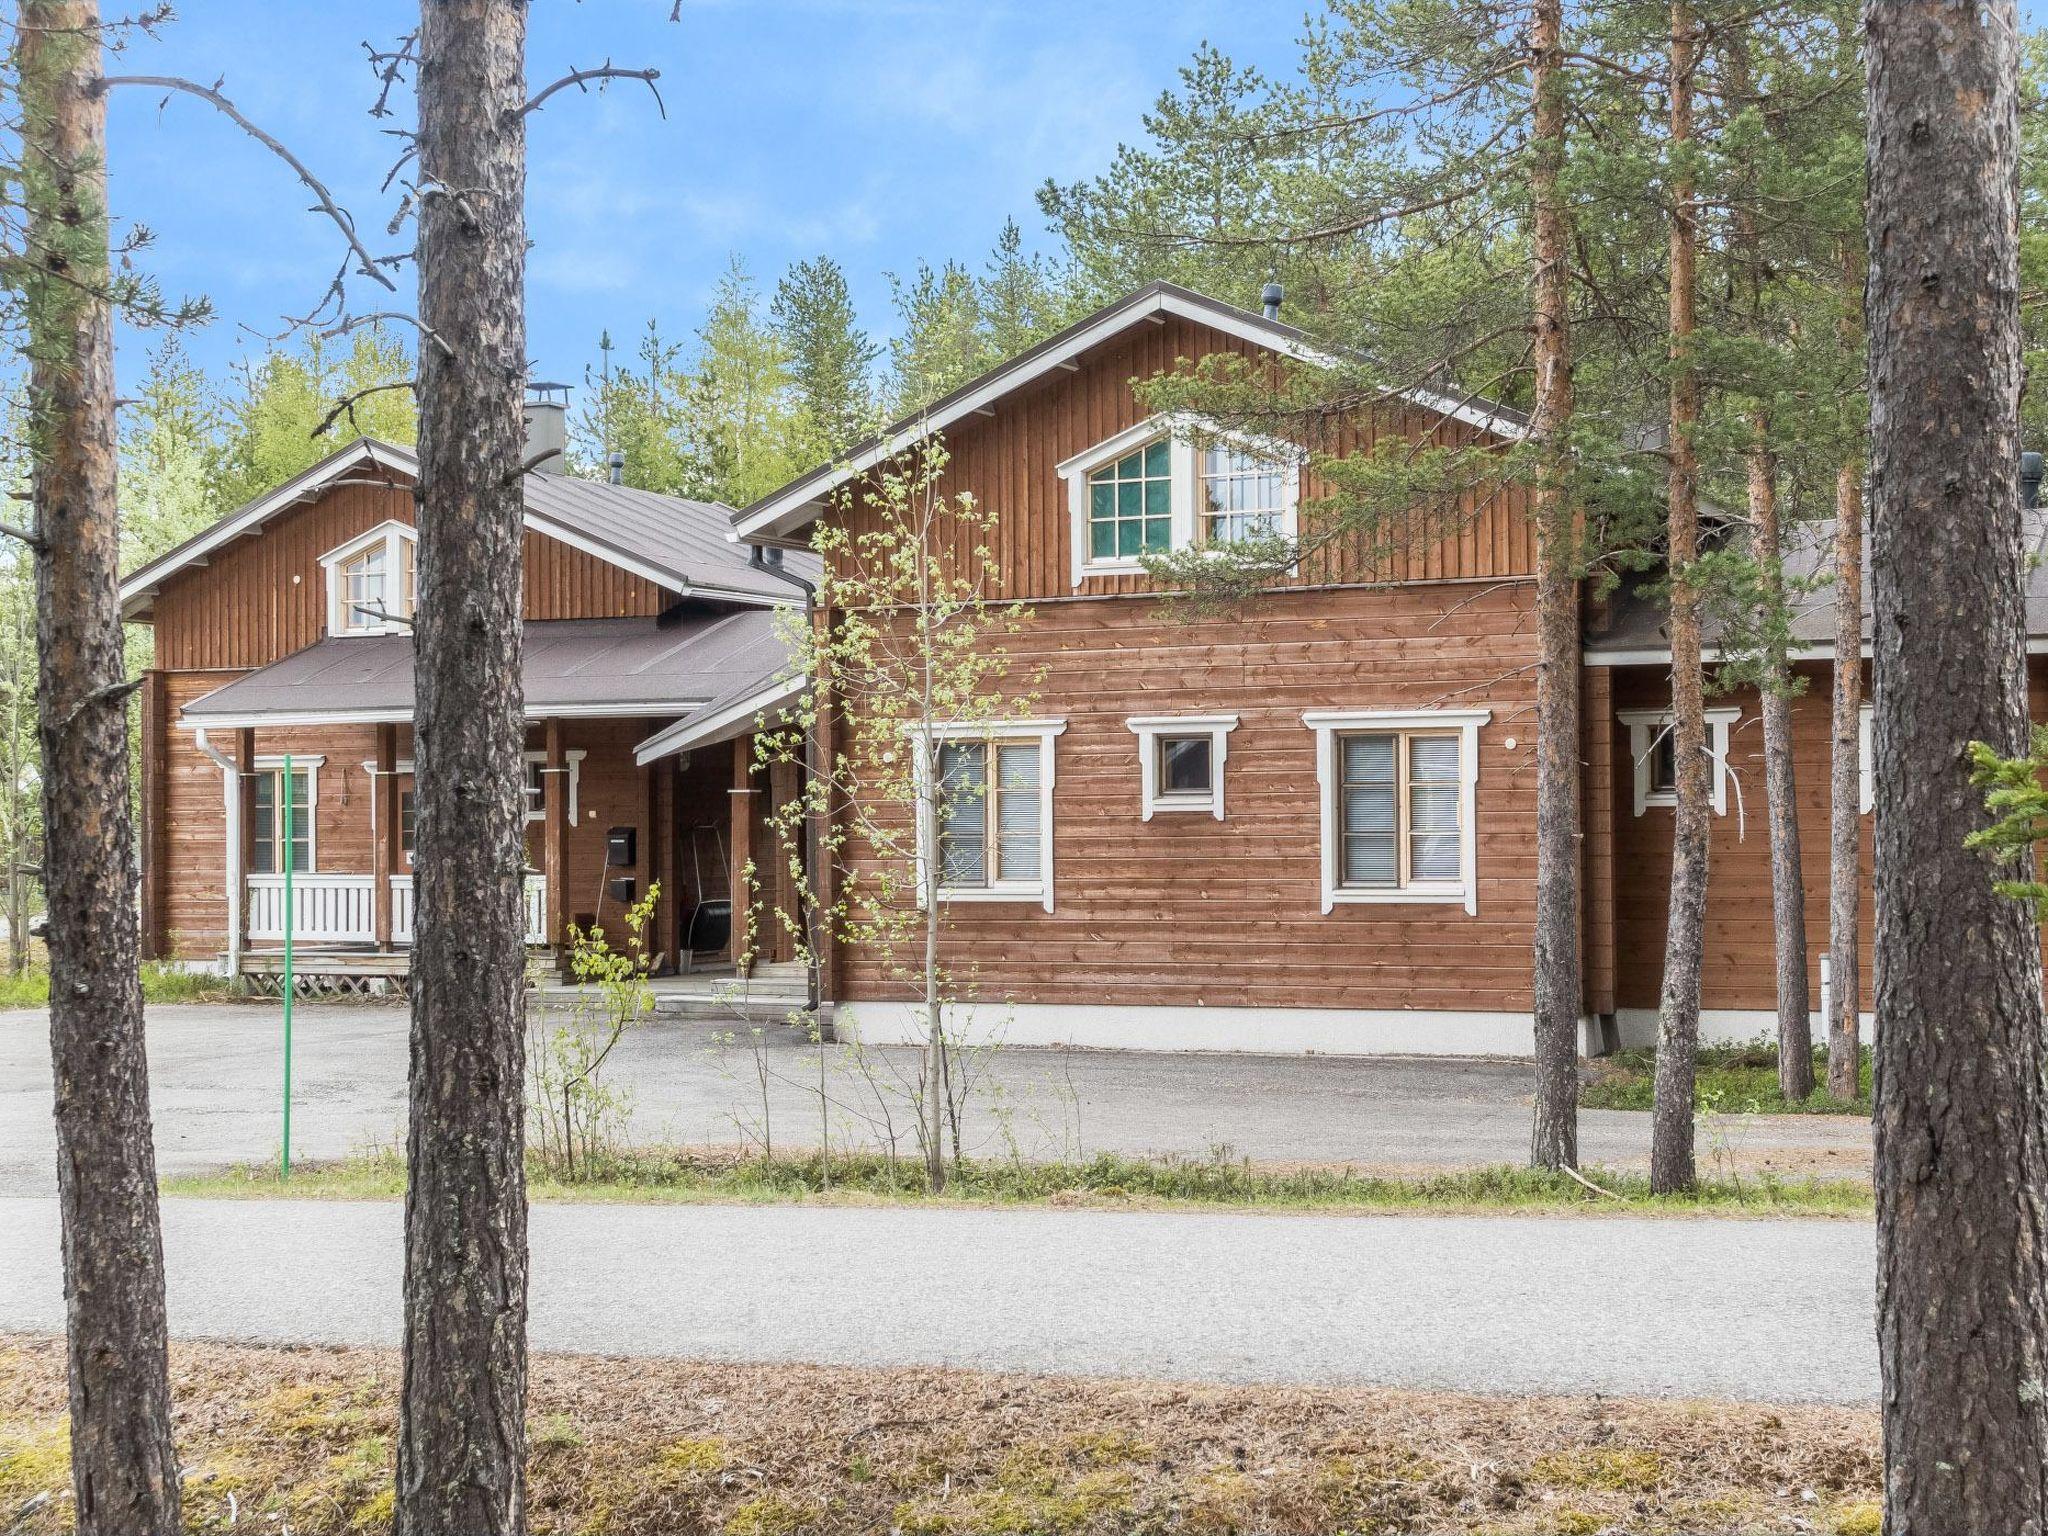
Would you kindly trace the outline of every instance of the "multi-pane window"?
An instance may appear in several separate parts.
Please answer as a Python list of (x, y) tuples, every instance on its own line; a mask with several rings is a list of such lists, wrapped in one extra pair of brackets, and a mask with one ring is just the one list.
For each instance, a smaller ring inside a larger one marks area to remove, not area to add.
[(416, 843), (416, 797), (414, 789), (406, 788), (399, 792), (399, 839), (402, 862), (407, 869), (413, 868)]
[(1199, 538), (1208, 545), (1277, 536), (1282, 530), (1293, 467), (1228, 444), (1217, 444), (1202, 450), (1199, 483)]
[[(250, 868), (256, 874), (279, 874), (285, 870), (286, 818), (280, 792), (284, 775), (281, 769), (259, 770), (254, 780), (254, 808), (251, 832)], [(295, 767), (291, 775), (289, 844), (291, 869), (295, 872), (310, 872), (313, 867), (313, 826), (309, 769)]]
[(1089, 477), (1088, 526), (1089, 559), (1096, 561), (1134, 559), (1145, 553), (1166, 553), (1173, 545), (1172, 455), (1170, 441), (1162, 436), (1095, 471)]
[(1155, 792), (1158, 797), (1189, 796), (1211, 797), (1213, 791), (1213, 737), (1206, 732), (1199, 735), (1161, 735), (1158, 741)]
[(1650, 791), (1654, 794), (1675, 795), (1677, 786), (1675, 730), (1667, 724), (1658, 731), (1651, 749), (1650, 764)]
[(381, 629), (390, 609), (387, 594), (387, 546), (381, 542), (365, 549), (342, 563), (339, 572), (342, 605), (341, 622), (345, 630)]
[(940, 885), (948, 889), (996, 889), (1007, 886), (1037, 886), (1043, 879), (1043, 743), (1037, 739), (1022, 741), (947, 740), (939, 744), (936, 761), (935, 807), (938, 830)]
[(1460, 810), (1460, 737), (1451, 733), (1372, 732), (1342, 735), (1338, 740), (1339, 882), (1345, 888), (1378, 889), (1455, 885), (1461, 879)]

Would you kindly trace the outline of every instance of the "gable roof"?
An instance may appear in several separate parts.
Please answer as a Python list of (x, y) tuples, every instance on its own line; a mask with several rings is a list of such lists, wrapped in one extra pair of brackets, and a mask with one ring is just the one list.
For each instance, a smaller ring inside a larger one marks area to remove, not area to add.
[[(764, 497), (732, 516), (737, 538), (786, 539), (815, 518), (833, 491), (908, 447), (1056, 369), (1072, 369), (1074, 358), (1142, 323), (1170, 315), (1226, 332), (1298, 361), (1328, 365), (1336, 359), (1297, 328), (1169, 282), (1156, 281), (1072, 325), (867, 438), (839, 457)], [(1421, 407), (1508, 438), (1519, 438), (1527, 430), (1527, 416), (1500, 404), (1475, 398), (1464, 400), (1417, 388), (1400, 393)]]
[[(531, 472), (524, 477), (525, 525), (674, 593), (749, 604), (782, 605), (801, 601), (801, 588), (774, 570), (754, 563), (748, 550), (733, 543), (727, 533), (732, 512), (726, 506), (569, 476)], [(411, 448), (360, 437), (274, 490), (235, 509), (198, 534), (128, 575), (120, 585), (123, 617), (134, 618), (145, 612), (157, 589), (178, 572), (205, 561), (210, 552), (259, 530), (277, 515), (344, 481), (371, 476), (414, 478), (419, 464)], [(792, 555), (789, 573), (809, 580), (817, 575), (814, 557)]]

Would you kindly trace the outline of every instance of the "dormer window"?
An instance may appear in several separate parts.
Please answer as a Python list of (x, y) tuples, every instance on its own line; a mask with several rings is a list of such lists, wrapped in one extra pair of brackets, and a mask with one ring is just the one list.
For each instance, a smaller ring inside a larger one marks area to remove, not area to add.
[(329, 633), (335, 635), (364, 635), (408, 631), (416, 600), (416, 530), (394, 519), (376, 526), (322, 557), (328, 592)]
[(1089, 577), (1142, 572), (1144, 557), (1197, 547), (1217, 547), (1252, 539), (1294, 535), (1303, 455), (1297, 447), (1274, 440), (1217, 435), (1190, 420), (1161, 417), (1142, 423), (1057, 466), (1069, 489), (1074, 583), (1079, 588)]

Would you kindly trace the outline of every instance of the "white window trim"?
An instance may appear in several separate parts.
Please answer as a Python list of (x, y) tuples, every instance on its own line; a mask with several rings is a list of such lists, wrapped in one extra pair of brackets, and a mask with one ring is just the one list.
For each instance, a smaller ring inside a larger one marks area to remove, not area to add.
[[(564, 752), (568, 781), (567, 824), (576, 825), (579, 815), (580, 766), (587, 754), (587, 749), (569, 749)], [(538, 803), (530, 804), (525, 813), (525, 821), (529, 824), (545, 821), (545, 778), (543, 777), (540, 794), (532, 798)], [(541, 763), (545, 775), (547, 759), (546, 750), (526, 750), (523, 756), (525, 763)]]
[(395, 592), (401, 601), (404, 561), (402, 542), (417, 546), (417, 530), (410, 525), (390, 518), (320, 557), (327, 593), (327, 629), (330, 636), (367, 635), (409, 632), (410, 625), (399, 620), (410, 616), (402, 613), (379, 623), (350, 612), (343, 589), (342, 568), (351, 559), (381, 542), (385, 548), (385, 576), (388, 591)]
[(1859, 814), (1871, 814), (1875, 805), (1874, 740), (1874, 705), (1865, 703), (1859, 706), (1858, 734)]
[[(1674, 807), (1677, 802), (1676, 791), (1654, 791), (1651, 786), (1653, 771), (1652, 747), (1663, 730), (1673, 725), (1675, 718), (1671, 709), (1619, 710), (1618, 719), (1629, 728), (1633, 783), (1634, 814), (1639, 817), (1650, 807)], [(1704, 713), (1712, 764), (1711, 771), (1712, 808), (1715, 815), (1726, 815), (1730, 732), (1740, 716), (1739, 708), (1708, 708)]]
[[(1320, 834), (1321, 910), (1327, 914), (1340, 904), (1460, 904), (1470, 916), (1477, 913), (1476, 848), (1476, 790), (1478, 778), (1478, 731), (1491, 720), (1491, 710), (1395, 710), (1313, 711), (1302, 714), (1303, 723), (1315, 732)], [(1460, 735), (1460, 783), (1459, 806), (1460, 878), (1457, 887), (1362, 889), (1343, 887), (1339, 875), (1338, 773), (1335, 740), (1339, 734), (1363, 731), (1420, 731), (1456, 729)]]
[[(1225, 819), (1224, 786), (1228, 734), (1238, 726), (1239, 716), (1233, 715), (1127, 717), (1125, 724), (1138, 738), (1141, 779), (1141, 821), (1150, 822), (1156, 812), (1210, 812), (1218, 822)], [(1208, 792), (1193, 794), (1163, 794), (1158, 789), (1158, 748), (1161, 737), (1207, 736), (1211, 744), (1211, 786)]]
[[(307, 815), (308, 867), (294, 874), (310, 874), (318, 871), (318, 823), (317, 810), (320, 770), (326, 759), (324, 755), (307, 755), (291, 754), (290, 761), (294, 773), (304, 770), (308, 779)], [(281, 775), (287, 759), (283, 754), (257, 756), (253, 761), (252, 768), (256, 774), (276, 773)], [(280, 838), (282, 830), (282, 802), (280, 802), (278, 827)], [(274, 873), (283, 874), (282, 868)]]
[(1054, 740), (1068, 728), (1064, 718), (1023, 719), (934, 723), (922, 732), (914, 722), (906, 729), (918, 748), (913, 759), (913, 775), (917, 791), (915, 873), (919, 905), (923, 907), (927, 865), (936, 848), (936, 809), (931, 791), (931, 756), (938, 743), (957, 740), (982, 741), (1038, 740), (1041, 754), (1040, 795), (1040, 880), (973, 887), (938, 887), (939, 900), (948, 903), (1038, 903), (1049, 913), (1054, 910), (1053, 797), (1055, 774)]
[(1204, 419), (1180, 413), (1161, 412), (1056, 465), (1056, 474), (1066, 482), (1069, 506), (1072, 586), (1079, 590), (1090, 577), (1144, 573), (1142, 560), (1120, 557), (1093, 561), (1089, 556), (1089, 475), (1162, 435), (1170, 441), (1171, 522), (1170, 549), (1178, 552), (1196, 544), (1199, 462), (1193, 438), (1197, 433), (1294, 467), (1294, 473), (1283, 481), (1282, 534), (1290, 539), (1297, 535), (1301, 475), (1307, 457), (1299, 445), (1265, 436), (1228, 431)]

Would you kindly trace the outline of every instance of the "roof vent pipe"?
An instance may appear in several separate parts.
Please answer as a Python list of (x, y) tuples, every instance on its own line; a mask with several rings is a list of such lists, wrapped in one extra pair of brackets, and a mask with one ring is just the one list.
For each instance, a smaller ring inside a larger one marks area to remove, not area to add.
[(1261, 299), (1264, 317), (1269, 321), (1276, 321), (1280, 319), (1282, 305), (1284, 301), (1284, 289), (1278, 278), (1277, 270), (1269, 271), (1269, 277), (1262, 290)]
[(531, 396), (525, 404), (523, 415), (525, 430), (524, 463), (529, 472), (560, 474), (566, 471), (566, 420), (568, 385), (537, 382), (528, 386)]
[(2044, 470), (2044, 455), (2039, 452), (2023, 452), (2020, 457), (2019, 479), (2022, 507), (2032, 509), (2039, 506)]
[(613, 449), (607, 454), (608, 482), (614, 485), (624, 485), (625, 456), (621, 450)]

